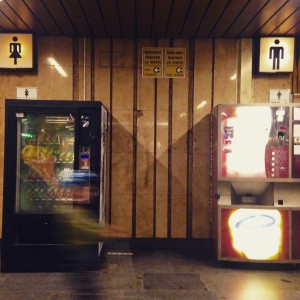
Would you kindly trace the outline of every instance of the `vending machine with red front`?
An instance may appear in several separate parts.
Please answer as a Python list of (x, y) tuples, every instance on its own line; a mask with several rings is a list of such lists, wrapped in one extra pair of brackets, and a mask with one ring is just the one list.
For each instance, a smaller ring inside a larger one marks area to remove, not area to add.
[(97, 264), (103, 244), (99, 239), (99, 226), (105, 224), (105, 167), (107, 124), (107, 111), (100, 101), (70, 101), (18, 100), (12, 99), (5, 102), (5, 151), (4, 174), (3, 211), (3, 230), (1, 256), (1, 268), (3, 272), (14, 271), (35, 271), (44, 270), (48, 271), (78, 266), (86, 262)]
[(298, 144), (300, 133), (300, 120), (299, 107), (295, 104), (260, 104), (256, 105), (220, 105), (215, 108), (212, 115), (212, 173), (213, 177), (212, 190), (212, 235), (214, 242), (216, 255), (219, 260), (229, 261), (260, 262), (295, 262), (300, 257), (299, 249), (300, 245), (299, 232), (299, 220), (300, 202), (298, 196), (300, 192), (300, 175), (298, 171), (300, 167)]

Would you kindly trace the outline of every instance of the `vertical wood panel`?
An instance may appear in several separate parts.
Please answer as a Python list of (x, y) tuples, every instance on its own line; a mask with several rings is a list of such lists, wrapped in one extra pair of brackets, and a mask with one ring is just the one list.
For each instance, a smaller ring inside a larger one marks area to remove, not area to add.
[(195, 45), (194, 94), (194, 106), (193, 117), (194, 121), (193, 134), (193, 176), (191, 184), (192, 186), (193, 199), (192, 208), (192, 238), (204, 238), (209, 236), (209, 212), (210, 172), (210, 112), (213, 100), (212, 96), (213, 80), (212, 82), (213, 66), (213, 45), (212, 40), (196, 40)]
[[(129, 237), (134, 236), (134, 231), (133, 200), (134, 202), (133, 188), (135, 183), (133, 171), (134, 166), (133, 153), (134, 142), (132, 138), (134, 136), (133, 132), (134, 118), (133, 104), (134, 94), (134, 55), (134, 42), (131, 40), (113, 40), (113, 59), (112, 104), (113, 117), (112, 130), (112, 174), (111, 178), (112, 192), (111, 211), (112, 215), (111, 218), (112, 224), (123, 228), (128, 231)], [(121, 149), (113, 143), (118, 143), (118, 137), (122, 136), (124, 141), (128, 141), (129, 149)], [(116, 131), (118, 134), (116, 137)]]
[[(169, 79), (160, 78), (162, 79), (157, 79), (157, 108), (156, 131), (156, 184), (156, 225), (156, 238), (164, 238), (168, 237), (168, 222), (169, 224), (168, 211), (169, 207), (168, 202), (168, 187), (169, 189), (168, 180), (168, 149), (169, 115)], [(158, 40), (158, 47), (169, 47), (169, 40)]]
[(78, 100), (79, 98), (79, 39), (77, 38), (73, 38), (73, 100)]
[(192, 212), (193, 208), (193, 189), (192, 180), (194, 175), (193, 170), (193, 138), (194, 116), (194, 85), (195, 63), (195, 43), (193, 39), (189, 43), (189, 71), (187, 72), (188, 78), (188, 122), (187, 145), (187, 217), (186, 215), (187, 221), (187, 229), (186, 236), (191, 239), (192, 235), (192, 228), (193, 216)]
[[(96, 39), (93, 44), (94, 48), (94, 78), (95, 82), (93, 88), (93, 93), (96, 100), (100, 100), (109, 112), (108, 118), (109, 120), (109, 124), (112, 124), (112, 84), (113, 78), (112, 67), (113, 63), (112, 58), (113, 57), (112, 52), (113, 47), (112, 45), (112, 41), (108, 40), (104, 40)], [(109, 146), (108, 145), (107, 162), (107, 185), (106, 192), (107, 190), (106, 199), (106, 220), (109, 225), (111, 222), (111, 191), (112, 193), (111, 184), (112, 180), (111, 176), (112, 162), (112, 155), (111, 151), (112, 147), (112, 126), (108, 126), (108, 137), (107, 141)]]
[(137, 226), (136, 237), (148, 238), (153, 236), (154, 194), (153, 196), (154, 174), (154, 122), (154, 79), (150, 78), (142, 78), (142, 60), (141, 55), (143, 47), (150, 47), (154, 45), (152, 40), (141, 40), (137, 51), (139, 66), (138, 64), (137, 83), (137, 151), (136, 160), (137, 158), (136, 179), (136, 228)]
[(238, 83), (237, 100), (238, 103), (251, 103), (252, 101), (252, 44), (252, 39), (242, 39), (238, 41), (239, 48), (238, 46), (238, 61), (239, 61), (237, 69), (237, 79)]
[(170, 158), (172, 163), (172, 174), (171, 178), (172, 182), (172, 200), (171, 215), (172, 237), (177, 238), (185, 238), (187, 230), (187, 217), (186, 213), (187, 209), (186, 197), (187, 193), (187, 143), (188, 121), (188, 105), (189, 61), (189, 44), (187, 40), (178, 40), (174, 41), (174, 48), (186, 48), (186, 61), (185, 78), (181, 79), (173, 78), (172, 117), (172, 157)]
[[(172, 138), (172, 134), (173, 108), (173, 78), (169, 79), (169, 99), (168, 104), (169, 102), (168, 111), (168, 169), (168, 179), (167, 183), (168, 187), (168, 216), (167, 223), (168, 221), (167, 234), (169, 239), (172, 235), (172, 145), (173, 141)], [(169, 47), (173, 47), (173, 42), (171, 39)]]
[(214, 104), (225, 103), (229, 104), (233, 103), (237, 103), (237, 91), (236, 80), (237, 64), (236, 66), (237, 58), (236, 46), (237, 40), (217, 40), (216, 43), (215, 61), (214, 80)]
[(95, 99), (95, 39), (93, 38), (91, 38), (91, 42), (90, 46), (91, 50), (90, 65), (91, 63), (91, 100), (94, 101)]
[(134, 77), (133, 84), (133, 159), (132, 174), (133, 178), (132, 191), (132, 236), (136, 238), (136, 200), (137, 184), (136, 179), (137, 181), (137, 113), (138, 115), (137, 108), (137, 75), (138, 53), (138, 43), (135, 39), (134, 43), (134, 47), (133, 52), (134, 56), (133, 61), (133, 73)]

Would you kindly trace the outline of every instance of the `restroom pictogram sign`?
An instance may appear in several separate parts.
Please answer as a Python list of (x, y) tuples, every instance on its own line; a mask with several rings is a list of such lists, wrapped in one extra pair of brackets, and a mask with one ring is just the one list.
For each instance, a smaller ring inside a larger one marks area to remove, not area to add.
[(33, 39), (33, 34), (26, 34), (12, 33), (10, 34), (0, 34), (0, 68), (9, 69), (32, 69), (34, 66), (34, 62)]
[(295, 42), (293, 37), (266, 37), (260, 39), (260, 47), (259, 70), (261, 72), (273, 73), (280, 72), (293, 72), (294, 62), (294, 46)]

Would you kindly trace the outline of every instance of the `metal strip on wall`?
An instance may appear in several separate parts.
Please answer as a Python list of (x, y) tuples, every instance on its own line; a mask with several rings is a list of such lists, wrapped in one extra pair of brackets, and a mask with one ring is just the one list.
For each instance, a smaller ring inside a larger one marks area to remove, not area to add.
[(113, 43), (113, 39), (111, 39), (110, 42), (110, 46), (109, 50), (110, 54), (110, 89), (109, 98), (110, 104), (109, 112), (110, 110), (109, 117), (109, 124), (110, 122), (109, 131), (109, 181), (109, 185), (108, 206), (109, 204), (108, 213), (108, 221), (110, 225), (112, 221), (112, 136), (113, 106), (113, 48), (114, 44)]
[(190, 39), (189, 46), (189, 69), (188, 76), (189, 74), (188, 83), (188, 122), (187, 145), (187, 212), (186, 210), (187, 216), (187, 226), (186, 231), (187, 238), (192, 238), (193, 216), (192, 212), (193, 208), (193, 140), (194, 106), (194, 78), (195, 56), (195, 41)]
[[(172, 117), (173, 103), (173, 78), (169, 78), (169, 106), (168, 111), (169, 109), (168, 118), (168, 205), (167, 236), (169, 238), (171, 238), (172, 232), (172, 123), (173, 115)], [(173, 47), (173, 40), (170, 40), (170, 47)]]
[(91, 101), (94, 101), (95, 99), (95, 41), (93, 37), (91, 39), (91, 46), (90, 44), (91, 50)]
[(133, 159), (132, 174), (133, 178), (132, 189), (132, 237), (135, 238), (136, 236), (136, 190), (137, 168), (137, 78), (138, 56), (138, 41), (134, 39), (134, 68), (133, 73), (134, 71), (133, 93), (133, 148)]
[(73, 45), (73, 100), (79, 100), (79, 40), (78, 38), (74, 38), (72, 39)]

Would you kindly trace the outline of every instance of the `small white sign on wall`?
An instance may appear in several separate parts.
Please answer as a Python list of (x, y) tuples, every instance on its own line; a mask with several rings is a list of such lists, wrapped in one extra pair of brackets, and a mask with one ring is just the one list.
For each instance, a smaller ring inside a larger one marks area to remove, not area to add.
[(17, 87), (16, 90), (16, 98), (19, 99), (29, 99), (33, 100), (37, 99), (38, 93), (38, 88), (36, 87)]
[(277, 103), (279, 104), (284, 103), (288, 103), (290, 102), (291, 94), (291, 90), (289, 89), (270, 89), (269, 92), (269, 102), (272, 103), (276, 104)]

